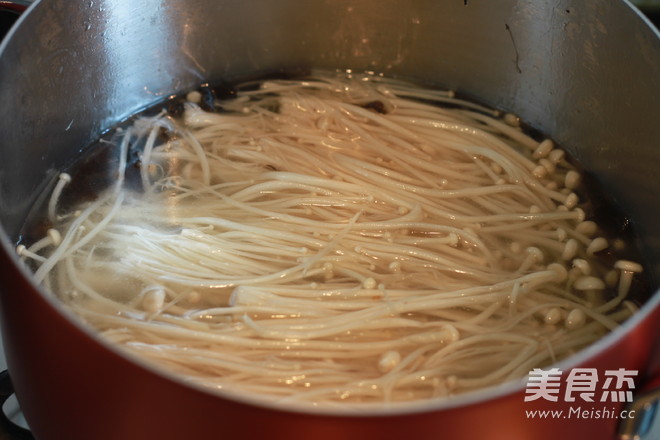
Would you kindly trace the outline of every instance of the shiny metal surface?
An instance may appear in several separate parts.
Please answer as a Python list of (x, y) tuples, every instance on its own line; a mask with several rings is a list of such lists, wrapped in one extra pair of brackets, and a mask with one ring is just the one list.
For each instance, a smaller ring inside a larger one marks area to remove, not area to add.
[[(500, 0), (496, 2), (445, 0), (286, 0), (110, 0), (40, 0), (0, 46), (0, 237), (2, 242), (0, 274), (14, 283), (3, 292), (4, 328), (26, 330), (25, 318), (61, 327), (69, 345), (44, 332), (29, 335), (45, 345), (44, 355), (20, 352), (27, 335), (8, 335), (8, 362), (23, 366), (16, 384), (34, 414), (50, 399), (27, 388), (35, 364), (64, 353), (58, 365), (77, 366), (65, 357), (89, 353), (81, 363), (98, 369), (107, 364), (137, 374), (118, 378), (108, 368), (102, 404), (110, 408), (126, 399), (125, 390), (142, 384), (155, 396), (172, 385), (163, 378), (137, 376), (138, 368), (119, 360), (68, 323), (31, 289), (12, 252), (22, 222), (46, 182), (104, 130), (143, 107), (197, 84), (270, 72), (320, 68), (372, 70), (450, 88), (516, 114), (563, 145), (601, 182), (636, 224), (656, 287), (660, 278), (660, 181), (655, 170), (660, 162), (660, 36), (624, 1), (602, 0)], [(260, 409), (264, 431), (268, 427), (289, 427), (293, 419), (319, 439), (350, 431), (362, 437), (379, 429), (396, 435), (395, 422), (342, 420), (297, 416), (290, 420)], [(209, 421), (198, 414), (216, 414), (214, 399), (173, 388), (179, 400), (199, 410), (192, 418), (200, 425)], [(443, 419), (436, 415), (413, 417), (420, 427), (429, 431), (453, 419), (474, 419), (458, 411)], [(217, 406), (232, 415), (218, 424), (225, 429), (237, 429), (230, 419), (249, 420), (254, 414), (224, 401)], [(479, 410), (484, 417), (501, 420), (520, 404), (513, 396), (501, 406)], [(521, 420), (501, 432), (501, 438), (514, 438), (535, 428)], [(650, 318), (638, 339), (644, 351), (659, 313), (647, 311)], [(648, 358), (648, 353), (626, 343), (632, 365)], [(152, 405), (144, 391), (131, 395), (134, 410)], [(37, 430), (47, 434), (56, 422), (35, 418)], [(134, 417), (112, 426), (124, 436)], [(76, 391), (85, 398), (93, 398), (96, 392), (81, 385)], [(96, 415), (89, 414), (88, 430), (99, 424)], [(75, 374), (63, 369), (57, 373), (73, 382)], [(542, 430), (532, 438), (560, 438)], [(151, 432), (147, 417), (137, 433)], [(584, 424), (581, 431), (590, 433), (593, 425)], [(620, 354), (608, 352), (602, 357), (617, 358)], [(444, 425), (457, 439), (460, 432)], [(47, 381), (36, 380), (40, 387), (51, 386)], [(170, 433), (182, 428), (172, 425)]]
[(631, 419), (627, 419), (623, 420), (619, 427), (618, 434), (620, 440), (641, 440), (657, 438), (658, 434), (660, 434), (652, 422), (658, 418), (657, 414), (660, 403), (660, 389), (657, 389), (637, 397), (634, 402), (629, 405), (629, 411), (635, 411), (636, 417)]
[(639, 185), (639, 177), (653, 172), (659, 158), (657, 116), (660, 110), (660, 40), (624, 2), (607, 0), (555, 1), (504, 0), (495, 5), (481, 1), (324, 0), (275, 2), (264, 0), (183, 1), (171, 0), (89, 0), (75, 6), (65, 0), (43, 0), (24, 20), (0, 57), (0, 114), (1, 148), (0, 206), (6, 231), (13, 236), (47, 170), (60, 167), (103, 130), (129, 114), (169, 94), (206, 81), (270, 71), (310, 67), (367, 69), (415, 78), (451, 88), (516, 113), (569, 148), (591, 170), (611, 182), (614, 195), (636, 217), (645, 233), (649, 253), (660, 255), (660, 241), (653, 227), (660, 210), (655, 198), (660, 188), (660, 179), (644, 182), (645, 191), (629, 191)]

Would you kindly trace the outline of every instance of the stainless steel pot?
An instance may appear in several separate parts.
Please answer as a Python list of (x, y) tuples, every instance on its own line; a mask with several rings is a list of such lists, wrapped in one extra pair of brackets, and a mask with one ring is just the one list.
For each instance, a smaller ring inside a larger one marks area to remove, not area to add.
[[(217, 80), (285, 70), (331, 68), (379, 71), (454, 89), (487, 103), (513, 112), (560, 143), (596, 177), (635, 224), (654, 287), (660, 278), (660, 183), (656, 169), (660, 161), (660, 37), (626, 1), (598, 0), (497, 0), (278, 0), (89, 0), (82, 2), (43, 0), (30, 8), (0, 47), (0, 287), (2, 291), (2, 326), (10, 372), (26, 417), (38, 439), (169, 439), (225, 437), (239, 438), (392, 439), (404, 438), (499, 439), (614, 438), (620, 418), (542, 419), (526, 417), (526, 410), (567, 408), (567, 403), (524, 402), (524, 381), (442, 402), (415, 404), (404, 410), (356, 414), (268, 406), (240, 397), (212, 393), (188, 385), (108, 346), (72, 318), (34, 284), (13, 253), (20, 227), (47, 180), (68, 163), (101, 132), (128, 115), (172, 93)], [(559, 365), (564, 371), (579, 365), (605, 369), (638, 369), (637, 390), (649, 385), (660, 370), (660, 348), (657, 335), (660, 318), (660, 294), (654, 294), (635, 317), (600, 342)], [(622, 402), (611, 405), (620, 412)]]

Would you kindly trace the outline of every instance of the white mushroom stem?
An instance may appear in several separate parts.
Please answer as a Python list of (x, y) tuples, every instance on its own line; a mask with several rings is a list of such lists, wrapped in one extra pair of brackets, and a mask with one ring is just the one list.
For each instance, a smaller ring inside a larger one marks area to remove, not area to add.
[[(35, 256), (39, 256), (39, 252), (51, 245), (58, 246), (62, 241), (62, 237), (60, 233), (57, 229), (51, 228), (47, 232), (46, 236), (34, 243), (28, 248), (24, 245), (19, 245), (16, 250), (20, 257), (26, 257), (34, 259)], [(43, 261), (43, 256), (41, 256), (36, 260)]]
[(64, 188), (71, 180), (71, 176), (67, 173), (61, 173), (50, 197), (48, 205), (48, 216), (50, 221), (54, 221), (56, 218), (56, 211), (58, 202), (62, 192)]
[(638, 263), (626, 260), (619, 260), (614, 264), (615, 269), (621, 270), (621, 274), (619, 278), (619, 287), (616, 297), (603, 304), (596, 309), (595, 310), (599, 312), (603, 312), (611, 310), (620, 304), (622, 304), (623, 299), (628, 295), (632, 281), (633, 275), (636, 273), (642, 272), (642, 266)]
[[(577, 278), (573, 284), (574, 289), (584, 292), (584, 296), (592, 305), (601, 304), (604, 300), (602, 292), (605, 288), (605, 282), (599, 278), (592, 276), (584, 276)], [(572, 269), (578, 271), (580, 269)]]
[(32, 259), (38, 262), (43, 262), (47, 259), (46, 258), (33, 252), (28, 249), (25, 245), (21, 244), (16, 247), (16, 251), (19, 256), (19, 257)]
[(639, 311), (639, 307), (631, 301), (627, 300), (622, 302), (622, 306), (626, 308), (629, 312), (631, 316)]
[(635, 273), (641, 273), (643, 269), (641, 265), (638, 263), (627, 260), (618, 260), (614, 265), (615, 269), (621, 270), (621, 274), (619, 278), (618, 295), (621, 296), (625, 296), (629, 291), (630, 287), (632, 283), (632, 279)]

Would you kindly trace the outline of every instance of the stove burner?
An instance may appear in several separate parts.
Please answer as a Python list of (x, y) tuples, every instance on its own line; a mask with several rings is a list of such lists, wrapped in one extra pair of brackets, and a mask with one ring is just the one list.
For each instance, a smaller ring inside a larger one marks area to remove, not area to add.
[(18, 425), (8, 418), (4, 411), (4, 404), (14, 393), (13, 386), (8, 371), (6, 370), (0, 372), (0, 406), (2, 409), (0, 412), (0, 424), (5, 431), (9, 434), (11, 440), (36, 440), (29, 430)]

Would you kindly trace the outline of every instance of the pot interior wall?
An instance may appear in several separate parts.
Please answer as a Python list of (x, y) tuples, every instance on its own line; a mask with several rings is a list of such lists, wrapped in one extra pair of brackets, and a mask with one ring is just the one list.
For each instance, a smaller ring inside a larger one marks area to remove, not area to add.
[(660, 39), (626, 3), (604, 0), (538, 2), (529, 0), (475, 1), (334, 0), (286, 1), (251, 0), (195, 1), (159, 0), (95, 0), (81, 5), (65, 0), (51, 0), (34, 7), (4, 47), (0, 61), (0, 222), (13, 242), (26, 215), (47, 178), (67, 164), (101, 132), (128, 115), (175, 92), (191, 88), (203, 82), (271, 72), (323, 68), (370, 70), (401, 76), (452, 89), (521, 115), (528, 123), (556, 139), (605, 185), (618, 204), (635, 219), (654, 278), (660, 273), (660, 230), (655, 226), (660, 213), (660, 181), (654, 173), (660, 158), (658, 116), (660, 108)]

